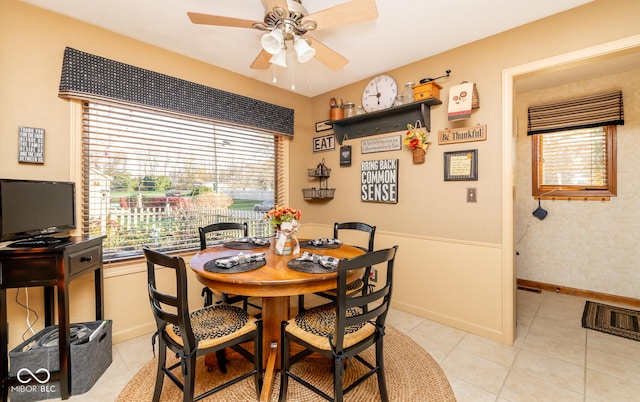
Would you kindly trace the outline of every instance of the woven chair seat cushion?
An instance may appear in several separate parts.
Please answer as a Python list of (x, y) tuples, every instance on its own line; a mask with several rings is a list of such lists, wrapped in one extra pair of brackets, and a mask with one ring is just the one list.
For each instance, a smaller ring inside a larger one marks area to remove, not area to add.
[[(364, 281), (362, 279), (358, 279), (348, 284), (347, 285), (346, 293), (349, 295), (361, 291), (364, 285)], [(337, 297), (337, 289), (332, 289), (326, 291), (318, 292), (330, 296)]]
[[(336, 303), (329, 303), (306, 310), (297, 316), (290, 320), (285, 328), (286, 331), (320, 349), (325, 350), (331, 350), (331, 346), (328, 337), (334, 333), (336, 325)], [(375, 326), (370, 323), (366, 323), (355, 326), (350, 326), (345, 329), (344, 347), (347, 348), (372, 335), (375, 331)], [(361, 313), (360, 309), (349, 309), (346, 316), (353, 316)]]
[[(256, 329), (256, 319), (252, 317), (244, 310), (238, 307), (225, 304), (218, 304), (198, 309), (190, 314), (190, 321), (194, 335), (198, 342), (198, 349), (211, 347), (226, 342), (239, 336), (250, 332)], [(168, 324), (165, 329), (170, 338), (179, 345), (183, 345), (179, 327), (171, 324)]]

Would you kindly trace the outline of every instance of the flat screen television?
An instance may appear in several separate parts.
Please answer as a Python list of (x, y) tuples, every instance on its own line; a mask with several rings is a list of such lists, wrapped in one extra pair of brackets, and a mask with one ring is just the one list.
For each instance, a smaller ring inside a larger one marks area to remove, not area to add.
[(75, 183), (70, 182), (28, 180), (0, 179), (0, 241), (4, 241), (34, 238), (47, 237), (76, 228), (75, 209)]

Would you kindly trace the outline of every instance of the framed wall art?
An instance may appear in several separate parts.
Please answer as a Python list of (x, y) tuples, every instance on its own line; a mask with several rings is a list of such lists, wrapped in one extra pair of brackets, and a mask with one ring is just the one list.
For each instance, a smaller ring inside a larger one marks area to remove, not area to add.
[(18, 158), (19, 163), (44, 164), (44, 142), (45, 130), (41, 128), (25, 127), (19, 127)]
[(444, 181), (478, 181), (478, 176), (477, 149), (473, 150), (469, 150), (449, 152), (444, 152)]

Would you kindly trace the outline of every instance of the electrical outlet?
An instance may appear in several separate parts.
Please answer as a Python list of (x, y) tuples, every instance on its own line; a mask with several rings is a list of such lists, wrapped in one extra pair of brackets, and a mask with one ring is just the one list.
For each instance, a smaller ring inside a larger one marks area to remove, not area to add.
[(378, 269), (372, 268), (369, 275), (369, 281), (372, 282), (376, 283), (378, 279), (378, 275), (377, 270)]
[(476, 203), (477, 201), (477, 189), (475, 188), (467, 188), (467, 202), (470, 203)]

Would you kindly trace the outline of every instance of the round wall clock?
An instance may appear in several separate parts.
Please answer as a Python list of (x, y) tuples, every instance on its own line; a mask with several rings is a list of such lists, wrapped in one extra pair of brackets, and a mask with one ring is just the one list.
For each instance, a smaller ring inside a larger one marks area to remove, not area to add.
[(369, 112), (386, 109), (393, 106), (394, 100), (398, 92), (397, 82), (390, 75), (378, 75), (369, 81), (363, 92), (362, 99), (362, 105), (365, 111)]

